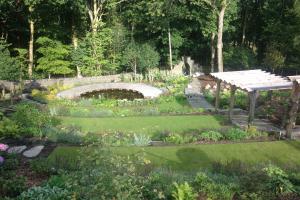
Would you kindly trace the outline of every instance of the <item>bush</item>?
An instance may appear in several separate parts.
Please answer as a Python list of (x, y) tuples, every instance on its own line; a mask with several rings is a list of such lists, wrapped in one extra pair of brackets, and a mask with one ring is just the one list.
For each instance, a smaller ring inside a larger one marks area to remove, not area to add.
[(288, 175), (281, 169), (280, 168), (273, 165), (270, 165), (262, 170), (266, 173), (269, 178), (267, 186), (268, 188), (269, 189), (274, 192), (275, 195), (290, 193), (295, 192), (294, 186), (293, 185), (288, 178)]
[(203, 140), (208, 141), (212, 141), (216, 142), (222, 139), (223, 139), (223, 135), (220, 133), (216, 131), (204, 131), (206, 132), (202, 132), (200, 135), (200, 139)]
[(2, 118), (4, 119), (0, 121), (0, 138), (19, 138), (20, 136), (20, 129), (16, 122), (11, 120), (7, 118)]
[(225, 137), (226, 139), (235, 141), (240, 140), (247, 138), (247, 132), (244, 131), (240, 129), (236, 128), (232, 128), (230, 129), (229, 129), (227, 133), (226, 132)]
[(143, 157), (137, 156), (129, 157), (119, 156), (113, 153), (108, 148), (96, 147), (83, 149), (79, 169), (74, 174), (70, 175), (66, 184), (72, 188), (72, 191), (76, 191), (78, 199), (141, 199), (142, 195), (143, 179), (138, 173), (138, 169), (142, 169), (146, 166)]
[(59, 128), (61, 129), (51, 127), (44, 129), (44, 133), (51, 141), (61, 143), (67, 143), (71, 144), (78, 145), (83, 143), (83, 134), (81, 131), (81, 129), (75, 126), (67, 126), (69, 127), (65, 127)]
[(51, 116), (48, 112), (45, 112), (39, 109), (35, 106), (30, 104), (20, 104), (16, 106), (16, 112), (13, 114), (12, 119), (17, 123), (20, 128), (22, 134), (26, 136), (37, 136), (41, 137), (43, 136), (43, 132), (42, 130), (47, 127), (55, 126), (59, 124), (59, 121)]
[(0, 196), (3, 197), (15, 197), (25, 190), (26, 189), (25, 182), (25, 178), (22, 176), (17, 176), (14, 172), (8, 171), (1, 171), (1, 168), (0, 170)]
[[(226, 177), (221, 175), (216, 175), (216, 176), (212, 178), (207, 175), (206, 173), (201, 172), (196, 175), (195, 181), (194, 179), (193, 185), (196, 191), (197, 191), (202, 195), (206, 196), (208, 200), (209, 199), (218, 200), (220, 199), (225, 200), (232, 200), (237, 186), (236, 185), (233, 181)], [(212, 179), (214, 178), (218, 180), (216, 180)]]
[(249, 138), (264, 138), (268, 137), (268, 133), (267, 132), (259, 131), (255, 128), (257, 127), (251, 126), (246, 129), (248, 139)]

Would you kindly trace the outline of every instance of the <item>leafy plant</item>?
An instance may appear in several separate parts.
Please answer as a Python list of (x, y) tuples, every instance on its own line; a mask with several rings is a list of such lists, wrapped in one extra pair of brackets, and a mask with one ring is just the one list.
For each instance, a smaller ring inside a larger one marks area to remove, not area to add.
[(230, 128), (226, 134), (225, 133), (225, 138), (229, 140), (235, 140), (233, 141), (240, 140), (247, 138), (247, 132), (244, 131), (240, 129), (236, 128), (231, 128), (231, 130)]
[(286, 193), (291, 193), (295, 191), (295, 190), (293, 185), (288, 178), (288, 176), (283, 170), (278, 167), (273, 165), (270, 165), (262, 170), (268, 175), (269, 179), (267, 187), (273, 191), (276, 195)]
[(71, 197), (73, 196), (68, 190), (64, 188), (64, 189), (54, 186), (52, 187), (48, 185), (44, 186), (42, 186), (34, 187), (31, 188), (27, 191), (22, 193), (18, 198), (18, 200), (59, 200), (63, 199), (68, 200), (74, 199)]
[(134, 134), (134, 145), (137, 146), (146, 146), (150, 144), (151, 140), (149, 136), (144, 134)]
[(208, 141), (212, 141), (216, 142), (222, 139), (223, 139), (223, 135), (220, 133), (216, 131), (204, 131), (206, 132), (202, 132), (200, 135), (200, 139), (203, 140)]
[(15, 138), (19, 138), (20, 136), (20, 129), (16, 122), (5, 117), (0, 121), (0, 138), (8, 138), (10, 137)]
[(168, 135), (166, 135), (166, 137), (162, 140), (164, 141), (171, 144), (182, 144), (191, 143), (197, 141), (197, 139), (194, 135), (188, 134), (184, 134), (172, 133)]
[(260, 137), (264, 138), (268, 137), (268, 133), (263, 131), (258, 131), (256, 127), (252, 126), (248, 127), (246, 130), (248, 139), (249, 138), (256, 138)]
[[(228, 200), (232, 200), (234, 193), (236, 187), (234, 183), (232, 183), (232, 180), (228, 179), (222, 181), (220, 180), (215, 180), (207, 175), (207, 174), (203, 172), (198, 172), (200, 173), (197, 173), (196, 177), (193, 183), (195, 190), (202, 194), (204, 194), (208, 199), (212, 199), (216, 200), (221, 199)], [(215, 177), (217, 179), (224, 178), (220, 175)]]
[(192, 187), (186, 182), (185, 182), (182, 184), (174, 183), (175, 188), (173, 192), (172, 193), (173, 198), (176, 200), (195, 200), (197, 196), (197, 195), (194, 191)]

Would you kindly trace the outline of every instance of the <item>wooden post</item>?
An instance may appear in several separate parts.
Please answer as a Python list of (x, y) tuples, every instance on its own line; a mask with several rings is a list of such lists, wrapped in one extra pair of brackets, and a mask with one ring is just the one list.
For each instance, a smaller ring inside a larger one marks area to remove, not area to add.
[(232, 121), (233, 112), (235, 100), (235, 97), (236, 87), (232, 85), (230, 87), (230, 102), (228, 114), (230, 122)]
[(300, 89), (300, 87), (297, 81), (294, 81), (293, 84), (293, 89), (291, 99), (291, 107), (289, 113), (286, 129), (286, 137), (291, 138), (292, 129), (294, 128), (296, 119), (297, 117), (297, 113), (299, 105)]
[(251, 125), (253, 123), (255, 115), (255, 111), (256, 101), (258, 93), (256, 90), (248, 93), (249, 97), (249, 104), (250, 102), (249, 110), (248, 125)]
[(221, 80), (217, 80), (217, 85), (215, 97), (216, 97), (215, 102), (215, 111), (218, 111), (220, 104), (220, 96), (221, 84)]

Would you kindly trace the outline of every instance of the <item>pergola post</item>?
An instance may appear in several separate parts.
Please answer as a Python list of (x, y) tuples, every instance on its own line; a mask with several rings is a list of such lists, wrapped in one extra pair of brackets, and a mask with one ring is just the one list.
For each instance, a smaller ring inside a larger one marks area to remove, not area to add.
[(248, 125), (252, 124), (254, 120), (255, 114), (256, 99), (257, 99), (258, 92), (259, 91), (256, 90), (252, 91), (248, 93), (249, 97), (249, 112), (248, 121)]
[(294, 128), (296, 119), (297, 117), (297, 113), (299, 105), (300, 89), (299, 83), (297, 81), (293, 81), (293, 87), (291, 99), (291, 108), (289, 112), (288, 123), (287, 121), (286, 132), (286, 136), (287, 138), (291, 138), (292, 130)]
[(217, 85), (215, 97), (215, 111), (218, 111), (220, 104), (220, 96), (221, 84), (221, 80), (217, 80)]
[(230, 122), (232, 121), (233, 111), (234, 107), (235, 99), (236, 86), (230, 85), (230, 103), (228, 113), (229, 118)]

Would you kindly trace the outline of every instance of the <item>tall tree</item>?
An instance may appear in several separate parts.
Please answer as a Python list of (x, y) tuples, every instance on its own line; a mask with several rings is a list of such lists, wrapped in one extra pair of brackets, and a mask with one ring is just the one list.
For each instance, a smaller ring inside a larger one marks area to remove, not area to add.
[(29, 55), (28, 66), (28, 72), (29, 78), (32, 78), (33, 73), (34, 55), (34, 42), (35, 26), (34, 26), (36, 18), (35, 14), (36, 10), (36, 8), (41, 2), (41, 0), (24, 0), (25, 5), (27, 6), (29, 15), (28, 17), (29, 29), (30, 35), (28, 51)]
[(38, 60), (37, 63), (38, 63), (37, 70), (41, 70), (46, 73), (47, 73), (50, 79), (52, 74), (59, 75), (65, 75), (70, 74), (74, 71), (71, 68), (71, 63), (69, 59), (70, 55), (70, 53), (69, 46), (65, 45), (58, 41), (52, 40), (46, 37), (41, 37), (36, 41), (39, 46), (37, 50), (38, 53), (42, 55)]

